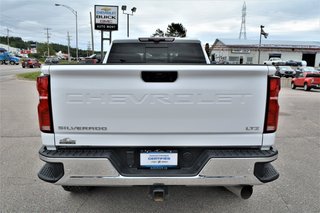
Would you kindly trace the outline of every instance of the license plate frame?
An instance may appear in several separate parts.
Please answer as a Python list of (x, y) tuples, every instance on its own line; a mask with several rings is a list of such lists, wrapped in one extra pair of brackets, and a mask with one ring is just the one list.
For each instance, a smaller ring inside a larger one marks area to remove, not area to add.
[(178, 151), (176, 150), (141, 150), (140, 153), (140, 166), (141, 168), (158, 169), (164, 169), (177, 168), (178, 166)]

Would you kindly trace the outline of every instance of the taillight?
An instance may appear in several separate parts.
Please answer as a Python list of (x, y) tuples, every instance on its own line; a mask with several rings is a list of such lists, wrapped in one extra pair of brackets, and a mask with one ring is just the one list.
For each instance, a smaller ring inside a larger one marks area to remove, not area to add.
[(50, 104), (50, 96), (49, 92), (50, 88), (50, 79), (49, 75), (45, 75), (37, 78), (37, 88), (39, 95), (38, 114), (40, 130), (43, 132), (50, 133), (54, 132), (53, 131)]
[(278, 97), (280, 90), (280, 77), (270, 76), (268, 78), (268, 88), (266, 112), (265, 124), (264, 133), (272, 133), (276, 131), (277, 130), (278, 122), (279, 110)]

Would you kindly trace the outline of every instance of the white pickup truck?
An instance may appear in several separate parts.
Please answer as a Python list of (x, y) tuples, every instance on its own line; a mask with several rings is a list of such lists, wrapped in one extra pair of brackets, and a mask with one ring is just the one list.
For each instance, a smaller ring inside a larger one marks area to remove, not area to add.
[(199, 41), (169, 38), (142, 38), (131, 40), (114, 40), (102, 65), (48, 65), (42, 67), (42, 76), (37, 78), (37, 87), (39, 94), (39, 121), (43, 145), (39, 152), (40, 158), (45, 164), (38, 174), (39, 178), (47, 182), (62, 185), (65, 190), (75, 192), (85, 190), (93, 186), (117, 186), (150, 185), (153, 198), (161, 199), (167, 194), (167, 185), (210, 186), (223, 186), (243, 198), (249, 198), (252, 193), (252, 186), (270, 182), (278, 178), (279, 174), (270, 163), (277, 159), (278, 153), (274, 146), (279, 111), (278, 98), (280, 87), (279, 78), (274, 76), (275, 70), (274, 66), (236, 65), (211, 65)]
[(285, 65), (286, 62), (284, 61), (280, 58), (271, 58), (268, 60), (263, 62), (263, 64), (268, 65)]

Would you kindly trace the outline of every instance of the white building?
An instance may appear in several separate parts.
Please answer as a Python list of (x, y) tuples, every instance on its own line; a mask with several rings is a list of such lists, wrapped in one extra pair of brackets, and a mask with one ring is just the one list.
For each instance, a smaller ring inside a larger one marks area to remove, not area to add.
[(16, 48), (9, 46), (10, 47), (8, 48), (8, 45), (4, 44), (1, 44), (0, 42), (0, 48), (3, 48), (7, 50), (8, 51), (9, 48), (9, 50), (9, 52), (16, 53), (20, 52), (20, 49), (18, 48)]
[(305, 60), (308, 66), (313, 66), (318, 67), (320, 62), (320, 42), (310, 41), (287, 41), (273, 40), (263, 39), (261, 43), (260, 50), (260, 62), (258, 63), (259, 47), (259, 40), (249, 40), (227, 39), (216, 39), (214, 43), (211, 48), (210, 59), (217, 62), (227, 62), (231, 64), (262, 64), (265, 61), (272, 57), (278, 57), (285, 61), (288, 60), (293, 60), (298, 61)]

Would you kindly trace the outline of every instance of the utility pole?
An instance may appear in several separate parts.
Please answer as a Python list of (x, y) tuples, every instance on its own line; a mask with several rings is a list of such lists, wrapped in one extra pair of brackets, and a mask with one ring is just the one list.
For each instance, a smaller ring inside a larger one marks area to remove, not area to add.
[(91, 45), (90, 41), (88, 41), (87, 48), (87, 58), (89, 55), (89, 51), (91, 55)]
[(93, 31), (92, 16), (91, 11), (90, 14), (90, 18), (91, 32), (91, 38), (92, 50), (92, 54), (94, 54), (94, 40)]
[(49, 30), (51, 30), (51, 28), (43, 28), (46, 30), (47, 42), (47, 56), (49, 57), (50, 56), (49, 47), (49, 41), (50, 35), (49, 34)]
[(9, 42), (9, 32), (13, 32), (11, 30), (10, 31), (8, 27), (7, 29), (7, 42), (8, 50), (7, 51), (9, 52), (10, 45)]
[(71, 62), (70, 48), (70, 39), (71, 35), (70, 37), (69, 32), (67, 32), (68, 48), (68, 61)]

